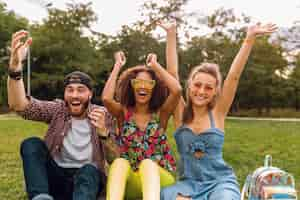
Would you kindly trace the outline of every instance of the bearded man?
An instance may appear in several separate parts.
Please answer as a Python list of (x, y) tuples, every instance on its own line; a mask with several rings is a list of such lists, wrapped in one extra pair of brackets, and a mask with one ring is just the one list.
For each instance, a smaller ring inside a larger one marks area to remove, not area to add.
[(22, 143), (20, 151), (23, 163), (23, 169), (27, 193), (30, 200), (57, 200), (62, 199), (66, 200), (70, 199), (77, 200), (96, 200), (99, 193), (104, 187), (106, 178), (105, 169), (105, 160), (103, 146), (103, 141), (99, 137), (107, 137), (113, 129), (112, 120), (105, 108), (91, 104), (91, 99), (93, 95), (92, 88), (92, 80), (89, 75), (82, 72), (76, 71), (67, 75), (64, 80), (64, 100), (44, 101), (38, 100), (32, 97), (26, 96), (25, 89), (22, 77), (22, 62), (26, 56), (27, 49), (32, 44), (32, 38), (28, 38), (28, 32), (24, 31), (19, 31), (12, 35), (10, 64), (8, 70), (8, 103), (11, 108), (26, 119), (45, 122), (49, 125), (44, 140), (37, 137), (26, 138)]

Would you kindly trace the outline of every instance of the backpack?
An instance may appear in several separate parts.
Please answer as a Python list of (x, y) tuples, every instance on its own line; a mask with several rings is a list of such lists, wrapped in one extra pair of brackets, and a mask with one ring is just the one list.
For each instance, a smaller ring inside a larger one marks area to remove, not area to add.
[(264, 166), (256, 169), (253, 173), (248, 175), (247, 177), (241, 193), (241, 200), (246, 200), (244, 199), (253, 200), (297, 200), (297, 193), (295, 187), (294, 177), (290, 174), (276, 167), (271, 166), (272, 158), (270, 155), (266, 155), (265, 158)]

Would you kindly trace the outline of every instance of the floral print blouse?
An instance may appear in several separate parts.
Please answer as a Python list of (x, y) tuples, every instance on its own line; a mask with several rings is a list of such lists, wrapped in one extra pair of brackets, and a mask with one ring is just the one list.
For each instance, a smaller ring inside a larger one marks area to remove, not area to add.
[(161, 167), (166, 169), (172, 172), (176, 171), (176, 165), (174, 157), (171, 152), (170, 146), (168, 144), (166, 135), (160, 127), (159, 119), (156, 114), (152, 114), (152, 119), (148, 123), (147, 128), (143, 131), (138, 128), (135, 122), (132, 117), (134, 113), (129, 109), (125, 115), (125, 119), (122, 127), (121, 128), (121, 134), (117, 138), (118, 143), (120, 148), (121, 157), (127, 159), (130, 163), (133, 170), (137, 170), (141, 161), (145, 159), (150, 159), (158, 163)]

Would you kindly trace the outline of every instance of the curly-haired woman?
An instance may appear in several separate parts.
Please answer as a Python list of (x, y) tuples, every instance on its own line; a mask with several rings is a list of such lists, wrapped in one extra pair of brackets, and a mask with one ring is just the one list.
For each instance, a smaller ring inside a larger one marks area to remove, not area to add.
[[(119, 200), (124, 198), (124, 193), (127, 198), (135, 198), (143, 196), (143, 199), (150, 200), (160, 200), (160, 187), (170, 185), (175, 181), (171, 173), (175, 171), (175, 160), (170, 150), (165, 133), (170, 115), (173, 113), (181, 95), (181, 87), (177, 80), (164, 69), (158, 62), (155, 54), (149, 54), (147, 58), (147, 66), (138, 66), (127, 69), (121, 75), (117, 84), (118, 75), (126, 59), (122, 51), (115, 54), (115, 65), (102, 93), (102, 99), (105, 106), (108, 110), (117, 120), (119, 127), (119, 133), (117, 137), (121, 153), (121, 157), (116, 159), (112, 164), (109, 171), (107, 190), (107, 200)], [(118, 101), (114, 98), (117, 96)]]

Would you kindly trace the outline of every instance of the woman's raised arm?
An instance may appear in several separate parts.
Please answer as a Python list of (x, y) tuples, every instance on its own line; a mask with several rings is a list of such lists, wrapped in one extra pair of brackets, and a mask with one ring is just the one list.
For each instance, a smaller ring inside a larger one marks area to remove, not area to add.
[(120, 52), (115, 53), (115, 63), (112, 71), (106, 83), (102, 93), (102, 100), (104, 105), (111, 114), (118, 119), (122, 118), (123, 116), (123, 109), (121, 104), (115, 100), (114, 95), (115, 97), (115, 93), (118, 76), (120, 71), (122, 67), (126, 62), (126, 58), (123, 52), (119, 51)]
[(257, 36), (262, 35), (273, 33), (277, 29), (276, 25), (272, 24), (261, 25), (260, 23), (256, 23), (258, 24), (248, 27), (248, 28), (246, 37), (242, 45), (231, 66), (227, 76), (224, 83), (222, 90), (221, 95), (216, 105), (216, 111), (220, 114), (225, 118), (230, 108), (235, 96), (239, 80), (249, 56), (254, 43)]

